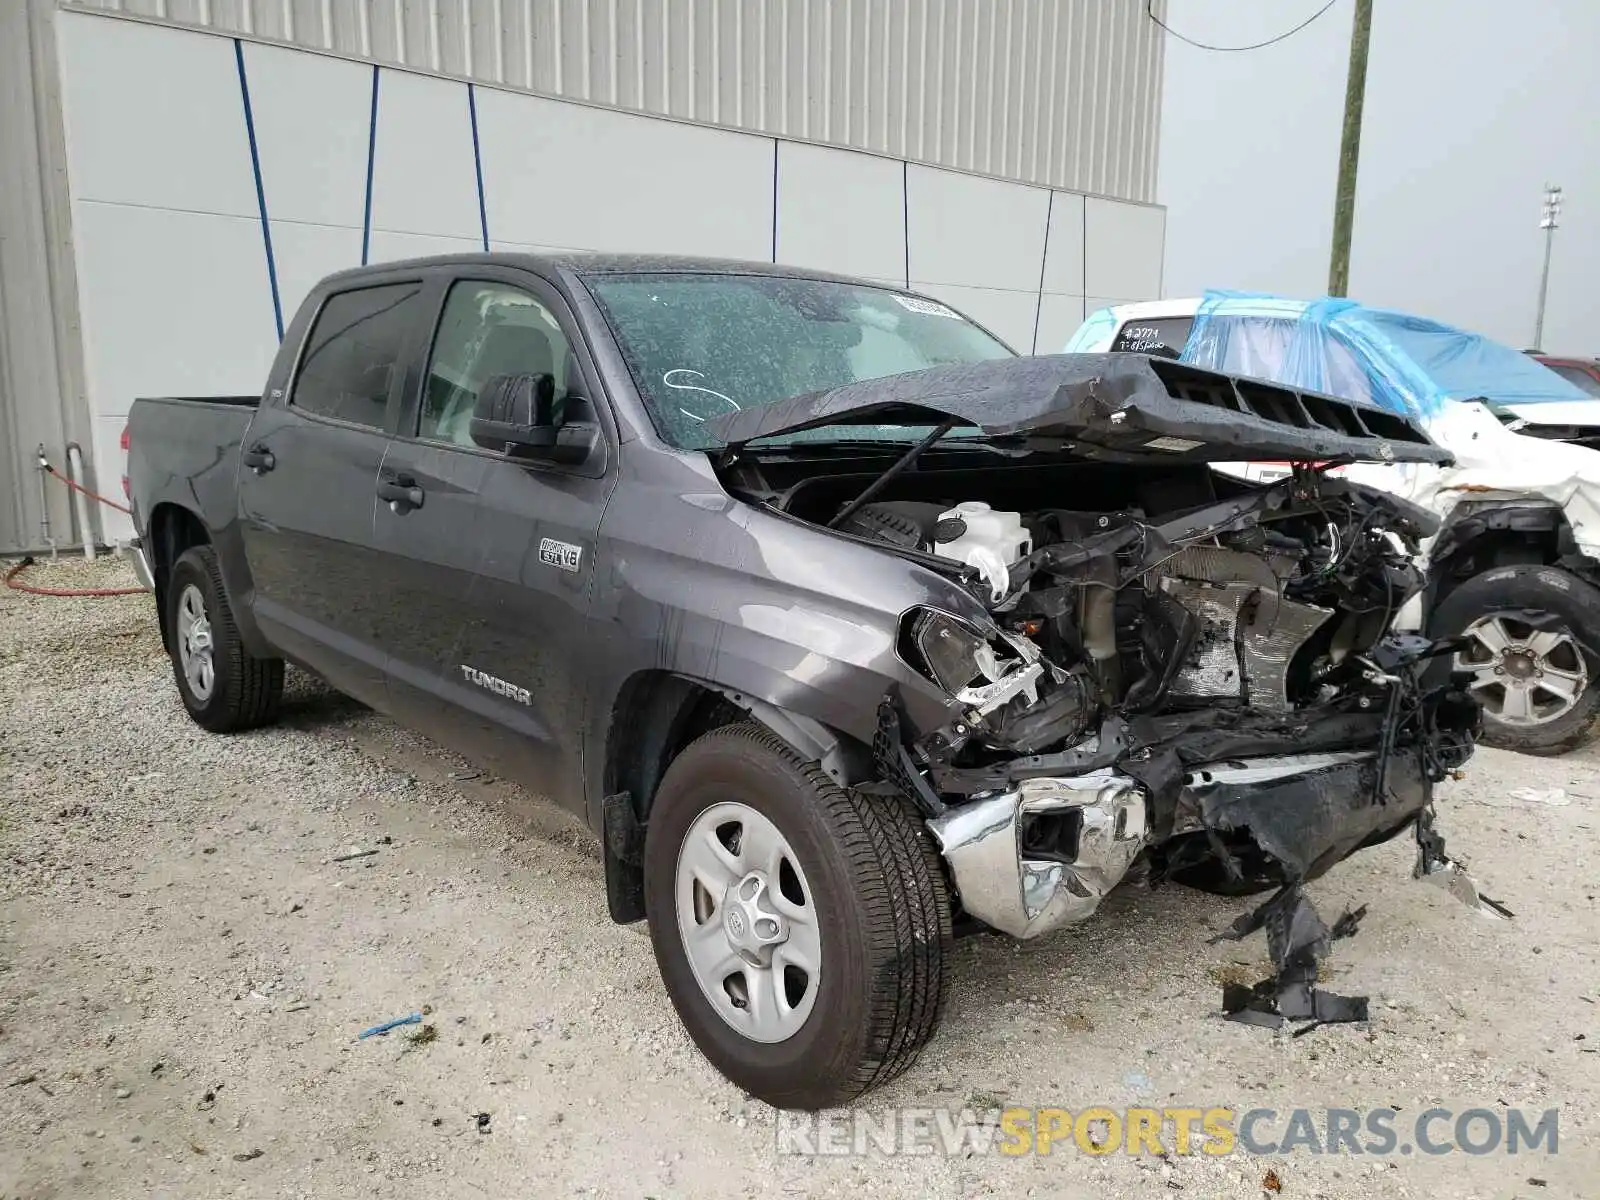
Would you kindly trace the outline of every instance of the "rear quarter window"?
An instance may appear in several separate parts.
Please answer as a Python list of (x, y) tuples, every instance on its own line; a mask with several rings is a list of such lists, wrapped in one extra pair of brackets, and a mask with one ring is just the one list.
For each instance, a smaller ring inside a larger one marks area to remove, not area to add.
[(419, 316), (421, 284), (410, 282), (335, 293), (325, 301), (311, 330), (290, 395), (290, 405), (308, 413), (377, 429), (384, 428), (387, 403), (407, 338)]
[(1177, 358), (1182, 354), (1194, 321), (1192, 316), (1131, 320), (1123, 324), (1116, 334), (1110, 348), (1114, 352), (1131, 352)]

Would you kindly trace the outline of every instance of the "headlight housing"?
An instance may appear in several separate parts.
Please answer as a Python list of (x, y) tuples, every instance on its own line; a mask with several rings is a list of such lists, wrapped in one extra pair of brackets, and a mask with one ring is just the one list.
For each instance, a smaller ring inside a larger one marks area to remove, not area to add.
[(911, 666), (953, 695), (960, 692), (984, 676), (983, 665), (986, 657), (992, 661), (993, 653), (985, 636), (948, 614), (933, 609), (917, 609), (907, 615), (902, 626), (902, 655)]

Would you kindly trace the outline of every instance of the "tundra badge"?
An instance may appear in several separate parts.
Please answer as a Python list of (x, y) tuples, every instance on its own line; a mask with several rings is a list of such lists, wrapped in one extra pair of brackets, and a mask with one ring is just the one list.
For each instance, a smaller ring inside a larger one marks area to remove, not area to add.
[(549, 538), (543, 538), (540, 543), (540, 559), (543, 564), (557, 567), (570, 573), (577, 573), (580, 568), (582, 550), (580, 546)]
[(463, 675), (468, 682), (525, 705), (531, 706), (531, 694), (529, 690), (515, 685), (465, 664), (460, 664)]

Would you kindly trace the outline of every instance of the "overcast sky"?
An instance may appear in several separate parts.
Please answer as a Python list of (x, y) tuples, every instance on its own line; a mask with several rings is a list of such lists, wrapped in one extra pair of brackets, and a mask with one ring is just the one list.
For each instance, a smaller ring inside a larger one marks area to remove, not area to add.
[[(1554, 353), (1600, 354), (1600, 0), (1375, 0), (1349, 290), (1358, 300), (1419, 313), (1496, 337), (1519, 348), (1531, 345), (1542, 251), (1539, 209), (1544, 182), (1562, 185), (1568, 195), (1554, 249), (1543, 346)], [(1282, 44), (1244, 53), (1209, 53), (1167, 38), (1158, 198), (1168, 209), (1164, 295), (1189, 296), (1215, 286), (1315, 296), (1326, 292), (1334, 190), (1354, 0), (1336, 0), (1327, 14)], [(1324, 0), (1168, 0), (1167, 24), (1195, 39), (1228, 46), (1260, 41), (1293, 26), (1320, 7)]]

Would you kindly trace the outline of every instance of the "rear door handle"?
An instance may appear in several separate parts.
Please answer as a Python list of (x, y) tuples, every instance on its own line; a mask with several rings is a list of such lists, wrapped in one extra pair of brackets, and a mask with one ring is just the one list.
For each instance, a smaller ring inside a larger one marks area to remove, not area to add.
[(403, 474), (391, 480), (380, 479), (377, 485), (377, 496), (390, 504), (392, 511), (402, 513), (423, 506), (425, 496), (423, 490), (412, 476)]
[(259, 476), (275, 468), (275, 457), (269, 449), (262, 443), (256, 443), (245, 450), (242, 455), (242, 462)]

